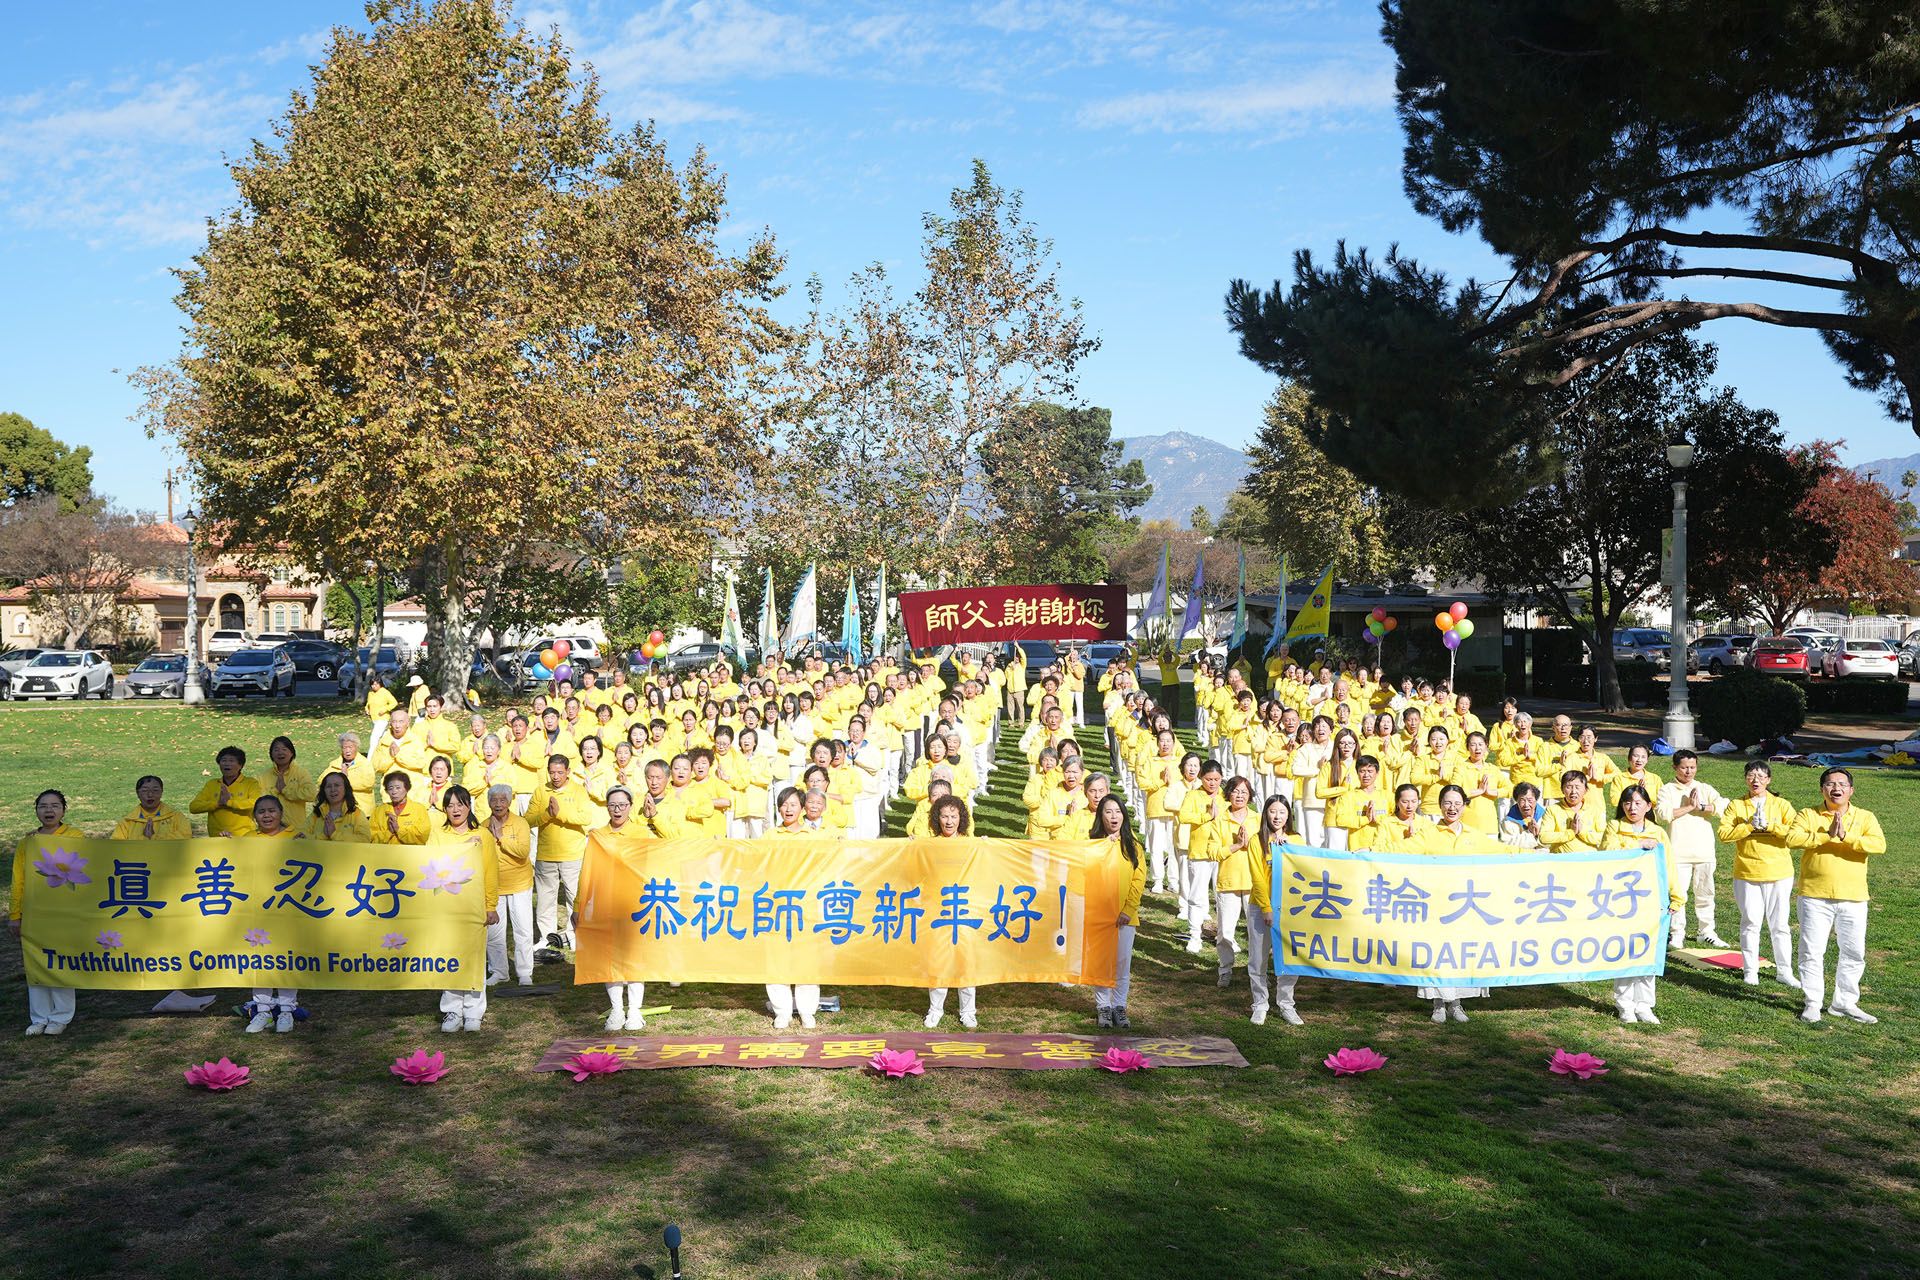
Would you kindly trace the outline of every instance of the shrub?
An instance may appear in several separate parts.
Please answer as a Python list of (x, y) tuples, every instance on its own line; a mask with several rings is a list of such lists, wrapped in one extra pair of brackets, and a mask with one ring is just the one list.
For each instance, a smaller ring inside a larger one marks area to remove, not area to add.
[(1699, 722), (1702, 742), (1715, 742), (1724, 739), (1744, 748), (1771, 738), (1788, 737), (1803, 726), (1808, 708), (1808, 693), (1795, 683), (1745, 668), (1737, 668), (1715, 681), (1697, 687), (1691, 700)]

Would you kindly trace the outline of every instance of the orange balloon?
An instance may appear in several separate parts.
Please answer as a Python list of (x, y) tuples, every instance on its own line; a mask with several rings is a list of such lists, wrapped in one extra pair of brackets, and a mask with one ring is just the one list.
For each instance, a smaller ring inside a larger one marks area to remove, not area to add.
[(1452, 619), (1457, 621), (1466, 617), (1469, 611), (1467, 606), (1462, 602), (1455, 601), (1451, 606), (1449, 612)]
[(542, 651), (539, 657), (540, 664), (551, 671), (560, 663), (560, 657), (556, 650), (551, 648)]
[(1451, 630), (1454, 624), (1454, 620), (1451, 614), (1447, 612), (1440, 612), (1435, 615), (1435, 624), (1438, 629), (1443, 632)]
[(1386, 630), (1390, 632), (1396, 628), (1397, 624), (1397, 618), (1389, 616), (1384, 619), (1383, 624)]

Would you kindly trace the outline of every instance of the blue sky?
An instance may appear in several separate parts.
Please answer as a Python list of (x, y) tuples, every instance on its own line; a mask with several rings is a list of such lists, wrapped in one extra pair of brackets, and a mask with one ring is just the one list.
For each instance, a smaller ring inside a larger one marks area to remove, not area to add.
[[(1028, 216), (1054, 241), (1065, 290), (1080, 298), (1103, 347), (1083, 368), (1082, 399), (1112, 408), (1118, 436), (1185, 430), (1240, 447), (1251, 437), (1272, 381), (1239, 355), (1221, 314), (1229, 279), (1288, 277), (1293, 249), (1393, 243), (1458, 276), (1494, 272), (1477, 240), (1449, 236), (1412, 212), (1401, 190), (1391, 71), (1372, 3), (1086, 3), (1058, 0), (912, 6), (860, 0), (828, 4), (703, 0), (634, 5), (573, 0), (520, 7), (530, 23), (557, 23), (580, 60), (595, 64), (617, 123), (652, 117), (679, 157), (701, 144), (730, 181), (732, 237), (769, 225), (788, 256), (793, 316), (810, 273), (835, 287), (872, 260), (913, 275), (921, 212), (939, 207), (980, 155), (1003, 184), (1025, 192)], [(21, 412), (71, 444), (93, 446), (98, 487), (133, 507), (162, 508), (169, 456), (128, 420), (139, 403), (123, 372), (171, 357), (180, 337), (171, 275), (202, 241), (202, 221), (232, 202), (222, 159), (264, 136), (292, 90), (305, 86), (333, 25), (365, 25), (360, 3), (69, 3), (11, 24), (0, 67), (0, 409)], [(1722, 379), (1781, 415), (1791, 438), (1844, 438), (1851, 461), (1916, 452), (1920, 442), (1847, 384), (1815, 336), (1727, 320), (1709, 329), (1723, 349)]]

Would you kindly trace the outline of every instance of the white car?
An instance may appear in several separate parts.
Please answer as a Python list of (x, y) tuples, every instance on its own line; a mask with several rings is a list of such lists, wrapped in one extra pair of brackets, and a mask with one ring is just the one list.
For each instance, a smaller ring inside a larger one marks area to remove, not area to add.
[(205, 651), (209, 661), (224, 657), (248, 648), (254, 647), (254, 638), (244, 630), (216, 630), (209, 638), (206, 644)]
[(79, 700), (91, 695), (110, 700), (113, 692), (114, 676), (111, 664), (96, 651), (62, 650), (46, 650), (25, 666), (9, 682), (8, 695), (11, 699), (64, 698)]
[(1822, 661), (1823, 674), (1831, 678), (1856, 677), (1873, 679), (1894, 680), (1899, 676), (1898, 652), (1887, 640), (1844, 640), (1841, 647), (1826, 653)]

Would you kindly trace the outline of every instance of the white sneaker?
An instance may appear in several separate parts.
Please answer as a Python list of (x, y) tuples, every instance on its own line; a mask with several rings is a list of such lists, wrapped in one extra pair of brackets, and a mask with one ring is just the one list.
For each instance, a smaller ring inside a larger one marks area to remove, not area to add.
[(1625, 1023), (1633, 1023), (1638, 1020), (1635, 1011), (1630, 1007), (1620, 1007), (1618, 1011), (1619, 1020)]
[(518, 985), (525, 987), (533, 985), (533, 979), (529, 976), (522, 976), (518, 981)]
[(791, 1017), (776, 1017), (773, 1023), (773, 1028), (777, 1031), (783, 1031), (789, 1028), (791, 1024)]
[(64, 1023), (47, 1023), (42, 1034), (49, 1036), (55, 1036), (63, 1034), (68, 1024)]
[(477, 1018), (465, 1019), (461, 1029), (466, 1032), (478, 1032), (481, 1028), (481, 1019)]
[(1266, 1008), (1257, 1008), (1252, 1011), (1250, 1022), (1251, 1020), (1252, 1025), (1259, 1026), (1264, 1025), (1267, 1019), (1268, 1011)]
[(1434, 1001), (1431, 1016), (1431, 1021), (1437, 1024), (1441, 1024), (1447, 1022), (1447, 1011), (1444, 1002)]
[(1710, 929), (1698, 935), (1700, 940), (1704, 945), (1722, 948), (1727, 948), (1732, 946)]
[(1836, 1016), (1843, 1016), (1864, 1024), (1876, 1024), (1879, 1020), (1876, 1016), (1868, 1014), (1856, 1005), (1842, 1006), (1835, 1005), (1829, 1008), (1828, 1012)]
[(245, 1029), (248, 1034), (264, 1032), (274, 1024), (274, 1014), (270, 1011), (262, 1011), (254, 1014), (248, 1023)]
[(464, 1018), (459, 1012), (451, 1012), (444, 1015), (440, 1030), (444, 1033), (454, 1033), (460, 1031)]
[(960, 1023), (965, 1028), (970, 1030), (978, 1028), (977, 1016), (971, 1013), (963, 1012), (959, 1016)]
[(645, 1029), (646, 1023), (642, 1013), (639, 1009), (629, 1010), (624, 1020), (623, 1029), (627, 1031), (641, 1031)]
[(814, 1015), (805, 1012), (798, 1014), (803, 1029), (815, 1029), (817, 1025)]
[(1822, 1019), (1821, 1011), (1818, 1006), (1809, 1006), (1804, 1008), (1799, 1016), (1802, 1021), (1811, 1024), (1818, 1024)]
[(1454, 1022), (1464, 1023), (1470, 1020), (1465, 1012), (1460, 1002), (1454, 1001), (1446, 1004), (1446, 1011)]
[(1283, 1020), (1290, 1025), (1299, 1026), (1304, 1025), (1303, 1020), (1293, 1005), (1286, 1004), (1279, 1006), (1279, 1013)]
[(625, 1023), (625, 1015), (622, 1009), (616, 1008), (609, 1011), (604, 1026), (608, 1032), (618, 1032), (624, 1029)]
[(294, 1029), (295, 1019), (292, 1011), (281, 1011), (275, 1021), (275, 1031), (279, 1033), (289, 1033)]
[(1779, 976), (1779, 980), (1782, 985), (1794, 990), (1804, 990), (1803, 985), (1793, 973), (1787, 973), (1787, 974)]
[(943, 1010), (929, 1010), (923, 1021), (923, 1025), (929, 1029), (934, 1029), (939, 1026), (943, 1016)]
[(510, 979), (507, 973), (492, 973), (487, 976), (486, 981), (488, 987), (505, 983)]
[(1643, 1007), (1636, 1011), (1638, 1022), (1660, 1025), (1660, 1021), (1651, 1008)]
[(1748, 971), (1743, 974), (1743, 984), (1749, 986), (1759, 986), (1759, 977), (1757, 971)]
[(1199, 954), (1204, 947), (1200, 939), (1194, 939), (1189, 941), (1186, 947), (1186, 951), (1191, 954)]
[(29, 1036), (35, 1036), (44, 1034), (45, 1030), (45, 1024), (37, 1023), (30, 1023), (23, 1034)]

